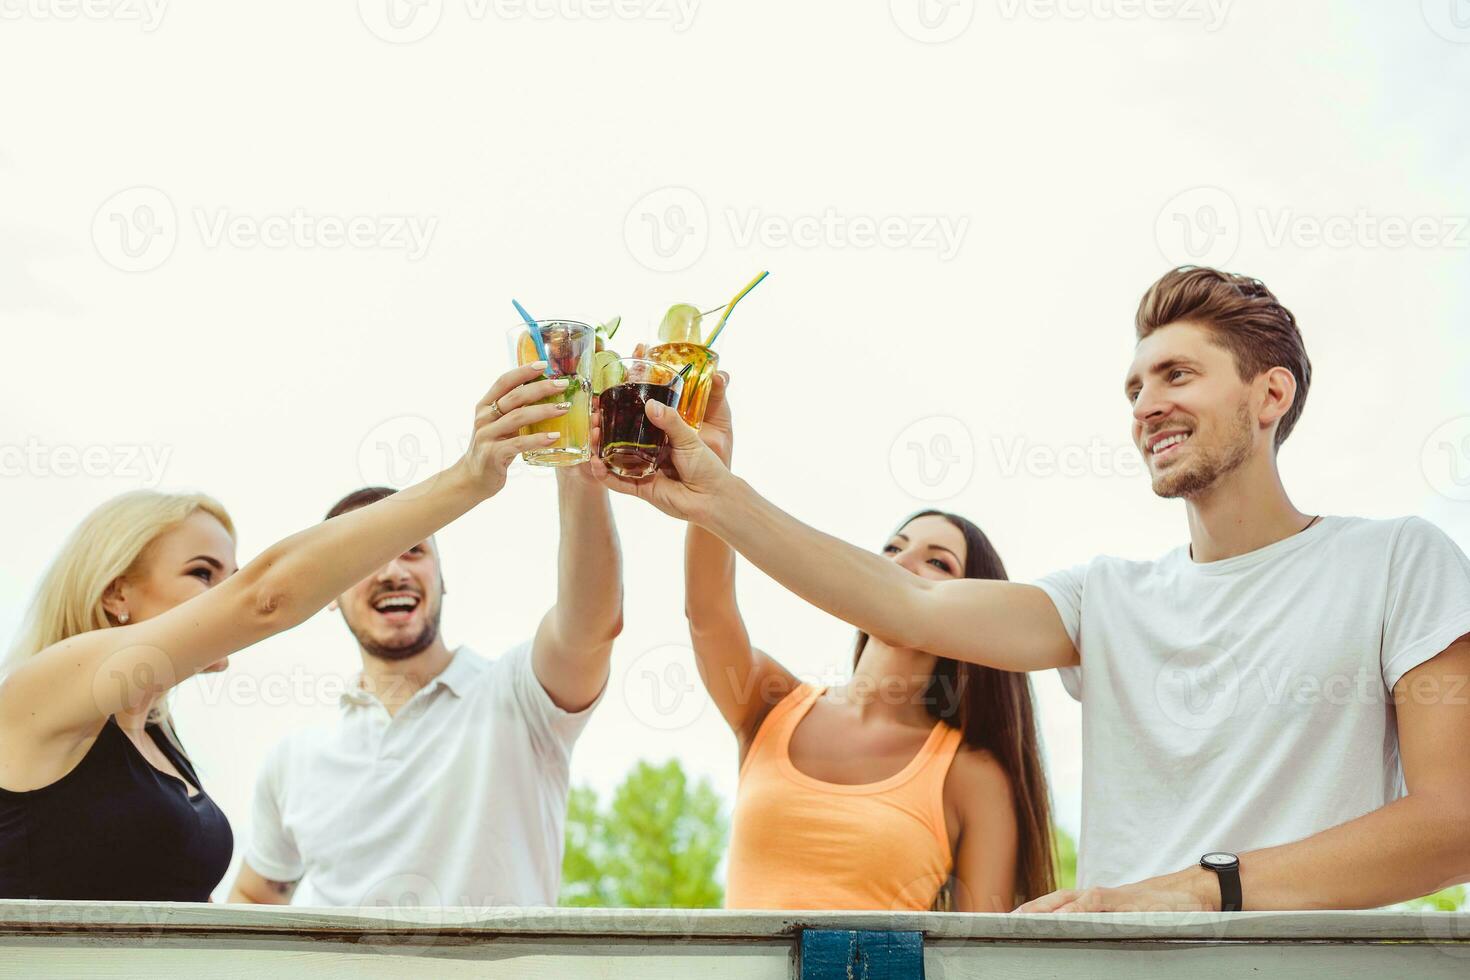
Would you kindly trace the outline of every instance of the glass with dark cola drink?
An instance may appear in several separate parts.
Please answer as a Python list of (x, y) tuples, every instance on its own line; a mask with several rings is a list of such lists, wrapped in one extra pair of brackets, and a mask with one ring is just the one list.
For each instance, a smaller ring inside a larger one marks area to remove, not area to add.
[(684, 378), (675, 367), (643, 358), (621, 358), (614, 361), (610, 358), (601, 364), (594, 385), (599, 391), (598, 399), (601, 433), (601, 458), (612, 472), (628, 479), (641, 479), (653, 474), (667, 459), (669, 450), (666, 435), (647, 418), (645, 404), (651, 400), (672, 408), (677, 406), (683, 393)]

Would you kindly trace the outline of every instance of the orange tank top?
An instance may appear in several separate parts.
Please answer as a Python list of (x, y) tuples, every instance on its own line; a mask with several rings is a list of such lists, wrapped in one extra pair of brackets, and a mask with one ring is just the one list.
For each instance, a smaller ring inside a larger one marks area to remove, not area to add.
[(805, 775), (794, 767), (788, 752), (793, 731), (826, 689), (802, 684), (770, 711), (754, 738), (740, 773), (729, 853), (726, 907), (732, 909), (874, 910), (928, 910), (954, 867), (943, 808), (943, 786), (963, 733), (939, 721), (916, 756), (898, 774), (873, 784), (848, 785), (828, 783)]

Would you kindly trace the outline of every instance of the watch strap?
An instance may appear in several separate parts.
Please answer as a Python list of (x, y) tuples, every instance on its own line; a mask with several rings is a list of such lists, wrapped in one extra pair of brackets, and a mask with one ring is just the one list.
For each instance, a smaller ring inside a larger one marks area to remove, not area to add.
[(1242, 911), (1243, 899), (1239, 868), (1238, 863), (1227, 868), (1215, 868), (1219, 881), (1221, 896), (1221, 910), (1225, 912), (1233, 912)]
[(1242, 911), (1243, 899), (1239, 859), (1233, 854), (1226, 852), (1211, 852), (1200, 859), (1200, 865), (1215, 873), (1219, 884), (1221, 899), (1220, 905), (1221, 911), (1230, 912)]

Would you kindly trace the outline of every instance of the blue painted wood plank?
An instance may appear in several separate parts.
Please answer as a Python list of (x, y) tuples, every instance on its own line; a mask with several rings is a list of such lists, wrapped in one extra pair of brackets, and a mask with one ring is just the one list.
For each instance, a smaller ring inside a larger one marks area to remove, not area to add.
[(924, 980), (922, 933), (915, 932), (806, 930), (801, 934), (799, 980)]

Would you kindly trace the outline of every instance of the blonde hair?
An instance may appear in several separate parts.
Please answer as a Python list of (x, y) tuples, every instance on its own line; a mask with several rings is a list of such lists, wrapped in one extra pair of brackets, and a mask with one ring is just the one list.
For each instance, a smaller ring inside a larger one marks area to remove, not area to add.
[[(118, 578), (138, 570), (145, 551), (161, 535), (176, 528), (196, 512), (206, 512), (220, 521), (232, 538), (236, 535), (233, 524), (222, 504), (203, 494), (171, 494), (142, 490), (116, 496), (94, 509), (68, 538), (41, 581), (18, 636), (0, 667), (0, 676), (32, 656), (71, 636), (114, 625), (102, 603), (108, 587)], [(166, 706), (160, 701), (149, 720), (168, 722)]]

